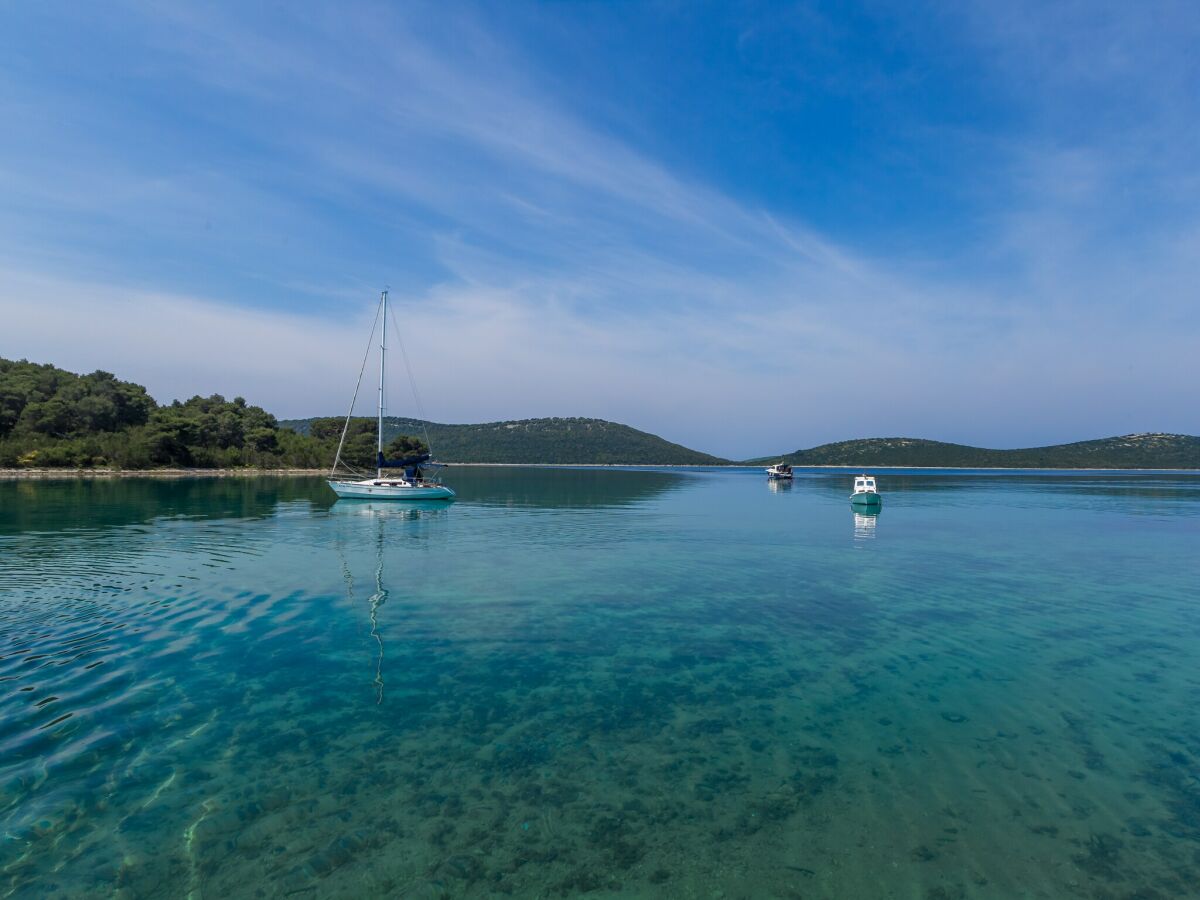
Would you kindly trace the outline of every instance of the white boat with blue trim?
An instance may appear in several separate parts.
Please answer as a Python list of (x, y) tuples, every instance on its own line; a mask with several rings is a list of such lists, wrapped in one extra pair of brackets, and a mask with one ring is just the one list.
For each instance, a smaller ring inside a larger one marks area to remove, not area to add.
[[(380, 344), (380, 361), (375, 476), (353, 480), (338, 476), (339, 468), (346, 465), (342, 455), (362, 377), (361, 370), (327, 484), (340, 498), (380, 500), (452, 500), (456, 493), (429, 473), (443, 467), (439, 464), (430, 462), (432, 454), (427, 451), (411, 454), (399, 459), (389, 460), (385, 458), (383, 439), (383, 421), (385, 410), (385, 378), (387, 353), (388, 293), (385, 289), (382, 293), (376, 319), (376, 326), (382, 321)], [(371, 339), (375, 338), (373, 326)]]
[(339, 497), (351, 499), (396, 500), (424, 500), (453, 499), (456, 493), (450, 488), (439, 483), (429, 482), (419, 478), (414, 480), (387, 477), (350, 482), (330, 479), (328, 483)]

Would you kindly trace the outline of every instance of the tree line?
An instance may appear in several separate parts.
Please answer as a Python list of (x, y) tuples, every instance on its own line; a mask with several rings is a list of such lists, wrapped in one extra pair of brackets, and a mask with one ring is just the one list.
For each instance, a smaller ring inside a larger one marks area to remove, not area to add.
[[(0, 468), (52, 467), (141, 469), (164, 468), (321, 468), (331, 464), (345, 419), (316, 419), (308, 436), (281, 426), (273, 415), (239, 397), (228, 400), (218, 394), (159, 405), (141, 385), (121, 380), (104, 370), (81, 376), (51, 365), (0, 359)], [(376, 460), (375, 421), (365, 418), (352, 419), (341, 458), (356, 468), (372, 469)], [(386, 449), (390, 459), (422, 451), (424, 444), (414, 437), (400, 436)]]

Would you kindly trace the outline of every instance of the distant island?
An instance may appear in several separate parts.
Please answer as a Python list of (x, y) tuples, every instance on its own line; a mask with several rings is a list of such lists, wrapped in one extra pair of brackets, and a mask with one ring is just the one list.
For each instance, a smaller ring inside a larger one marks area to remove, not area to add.
[(974, 468), (1153, 469), (1200, 469), (1200, 437), (1176, 434), (1148, 433), (1128, 435), (1045, 447), (1004, 450), (988, 449), (915, 438), (871, 438), (825, 444), (806, 450), (748, 461), (753, 464), (783, 461), (796, 466)]
[[(49, 365), (0, 358), (0, 469), (152, 470), (172, 469), (322, 470), (331, 464), (345, 417), (281, 420), (240, 397), (200, 396), (160, 406), (143, 387), (100, 370), (84, 376)], [(557, 417), (470, 424), (445, 424), (390, 416), (385, 419), (385, 440), (397, 448), (419, 448), (427, 438), (438, 460), (451, 463), (555, 465), (759, 465), (782, 460), (796, 466), (1018, 468), (1200, 469), (1200, 437), (1169, 434), (1139, 434), (1041, 448), (995, 450), (910, 438), (873, 438), (840, 442), (739, 463), (691, 449), (629, 426), (593, 418)], [(365, 470), (373, 465), (375, 446), (373, 418), (353, 418), (342, 457)]]
[[(696, 451), (626, 425), (593, 418), (559, 417), (504, 421), (480, 424), (445, 424), (400, 417), (384, 417), (385, 441), (405, 434), (422, 438), (428, 433), (428, 441), (439, 460), (456, 463), (635, 465), (730, 465), (729, 460)], [(280, 425), (306, 435), (312, 433), (312, 423), (328, 421), (324, 419), (281, 420)]]

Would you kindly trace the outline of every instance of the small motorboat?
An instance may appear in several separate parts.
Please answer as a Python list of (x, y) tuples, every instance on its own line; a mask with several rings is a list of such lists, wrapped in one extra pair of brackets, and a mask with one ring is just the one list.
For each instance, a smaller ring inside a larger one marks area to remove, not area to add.
[(854, 491), (850, 498), (851, 505), (858, 507), (880, 507), (883, 501), (877, 489), (876, 479), (872, 476), (864, 474), (854, 478)]
[(789, 480), (793, 479), (793, 473), (791, 465), (780, 462), (771, 466), (766, 469), (769, 480)]

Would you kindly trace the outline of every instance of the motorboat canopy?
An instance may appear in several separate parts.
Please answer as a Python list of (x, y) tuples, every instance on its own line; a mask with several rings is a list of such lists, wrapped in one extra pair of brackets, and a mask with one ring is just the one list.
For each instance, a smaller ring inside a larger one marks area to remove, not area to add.
[(854, 494), (867, 493), (878, 493), (876, 483), (875, 477), (866, 475), (855, 476), (854, 487)]

